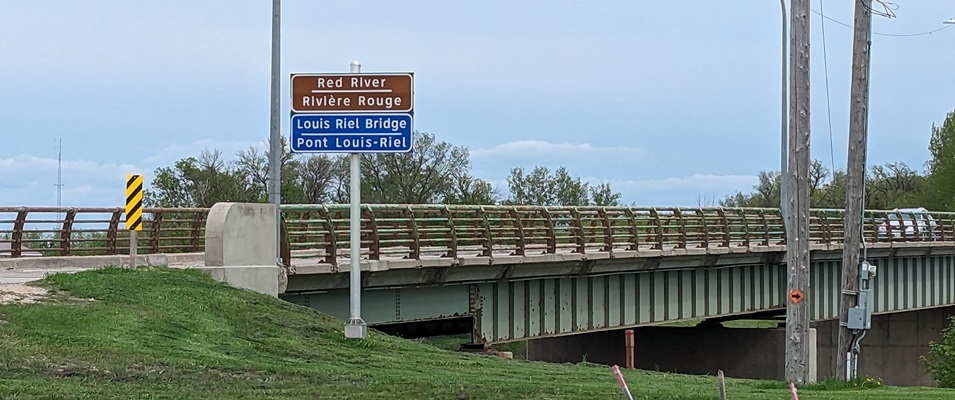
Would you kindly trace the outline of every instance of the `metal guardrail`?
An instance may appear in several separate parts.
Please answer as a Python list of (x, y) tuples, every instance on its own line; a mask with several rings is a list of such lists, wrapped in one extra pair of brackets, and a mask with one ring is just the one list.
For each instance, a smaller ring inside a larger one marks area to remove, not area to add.
[[(464, 257), (487, 256), (504, 251), (517, 255), (571, 252), (581, 253), (681, 248), (742, 247), (750, 248), (786, 244), (780, 209), (767, 208), (590, 207), (386, 205), (362, 205), (361, 255), (365, 259), (378, 260), (384, 257), (419, 259), (423, 257)], [(129, 254), (128, 232), (120, 228), (124, 217), (122, 208), (0, 207), (0, 257), (93, 255), (98, 254)], [(317, 258), (336, 267), (340, 258), (349, 255), (349, 204), (331, 205), (283, 205), (283, 258), (288, 266), (291, 258)], [(146, 208), (138, 250), (140, 254), (198, 252), (204, 251), (205, 221), (209, 208)], [(867, 242), (910, 241), (955, 241), (955, 213), (932, 212), (930, 221), (924, 214), (868, 210), (864, 214), (863, 234)], [(845, 232), (843, 210), (813, 209), (810, 213), (810, 239), (812, 243), (841, 244)]]
[[(0, 257), (59, 256), (76, 256), (128, 254), (130, 249), (129, 234), (121, 224), (125, 224), (124, 208), (0, 207)], [(205, 219), (209, 210), (200, 208), (145, 208), (143, 214), (143, 229), (139, 233), (137, 249), (140, 254), (199, 252), (204, 251)]]

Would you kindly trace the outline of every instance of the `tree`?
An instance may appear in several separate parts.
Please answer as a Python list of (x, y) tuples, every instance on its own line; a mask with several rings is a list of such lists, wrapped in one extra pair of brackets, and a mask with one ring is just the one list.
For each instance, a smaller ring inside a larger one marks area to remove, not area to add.
[[(313, 184), (302, 175), (308, 171), (307, 159), (303, 160), (288, 150), (287, 142), (283, 136), (281, 146), (283, 150), (281, 160), (282, 164), (281, 179), (281, 196), (283, 204), (298, 203), (311, 203), (305, 192)], [(250, 147), (237, 154), (237, 159), (233, 166), (237, 173), (245, 177), (247, 186), (255, 189), (260, 195), (260, 202), (268, 201), (268, 187), (270, 179), (269, 170), (270, 150), (260, 152), (258, 148)], [(318, 177), (312, 176), (311, 179), (323, 180), (327, 177)]]
[[(406, 204), (459, 203), (465, 201), (494, 202), (493, 193), (489, 183), (473, 177), (469, 173), (471, 165), (468, 148), (436, 140), (432, 133), (414, 131), (414, 152), (393, 154), (385, 153), (362, 155), (362, 203), (389, 203)], [(351, 179), (345, 178), (344, 184)], [(343, 200), (347, 201), (347, 196)]]
[(492, 205), (497, 203), (499, 195), (489, 182), (473, 177), (469, 174), (454, 178), (448, 192), (445, 197), (445, 203), (450, 204), (473, 205)]
[(562, 166), (551, 174), (548, 168), (543, 166), (537, 166), (527, 175), (523, 168), (513, 168), (510, 175), (507, 179), (510, 195), (506, 203), (511, 204), (557, 206), (615, 205), (619, 205), (621, 197), (620, 193), (613, 192), (608, 182), (593, 187), (579, 178), (572, 177), (566, 168)]
[(847, 182), (847, 174), (842, 170), (834, 172), (831, 180), (823, 185), (819, 190), (815, 190), (810, 200), (811, 206), (817, 208), (833, 208), (844, 209), (846, 204)]
[[(396, 204), (463, 204), (486, 205), (499, 204), (501, 196), (491, 183), (472, 175), (469, 151), (464, 147), (437, 140), (432, 133), (414, 131), (414, 151), (410, 153), (381, 153), (361, 155), (361, 203)], [(199, 158), (183, 158), (170, 167), (159, 168), (146, 194), (147, 205), (170, 207), (208, 207), (221, 201), (250, 202), (264, 202), (268, 200), (269, 172), (269, 152), (251, 147), (237, 153), (235, 161), (225, 162), (220, 150), (204, 150)], [(282, 204), (348, 203), (350, 199), (350, 155), (303, 155), (289, 153), (283, 137), (282, 172)], [(512, 204), (567, 205), (620, 205), (622, 194), (613, 191), (608, 182), (592, 186), (571, 174), (563, 166), (552, 173), (546, 167), (538, 167), (526, 178), (521, 168), (514, 169), (508, 181), (512, 192), (518, 194), (507, 201)]]
[[(823, 187), (824, 183), (829, 176), (830, 172), (819, 160), (812, 160), (809, 172), (809, 186), (810, 200), (816, 192)], [(778, 191), (779, 182), (777, 179), (777, 189)], [(779, 204), (778, 200), (775, 204)]]
[(886, 209), (906, 207), (920, 207), (920, 202), (925, 196), (929, 188), (926, 183), (926, 178), (910, 168), (904, 163), (888, 163), (871, 168), (866, 184), (866, 204), (868, 209)]
[[(888, 163), (872, 167), (866, 174), (866, 209), (887, 209), (917, 206), (929, 188), (926, 178), (910, 168), (904, 163)], [(813, 208), (832, 208), (841, 209), (845, 208), (846, 184), (846, 175), (844, 171), (837, 171), (832, 174), (832, 179), (825, 181), (831, 172), (815, 159), (810, 167), (810, 203)], [(760, 171), (759, 176), (759, 183), (753, 187), (753, 192), (749, 194), (738, 192), (723, 199), (719, 205), (726, 207), (779, 207), (779, 176), (777, 172)]]
[(613, 192), (613, 191), (609, 183), (604, 182), (590, 188), (590, 193), (592, 204), (599, 206), (620, 206), (622, 195), (618, 192)]
[(342, 160), (348, 158), (343, 156), (331, 157), (322, 153), (321, 155), (312, 155), (300, 163), (299, 182), (303, 197), (302, 202), (306, 204), (317, 204), (331, 202), (338, 198), (344, 177), (348, 171), (344, 168), (345, 164)]
[(211, 151), (204, 149), (199, 158), (190, 157), (178, 160), (173, 167), (163, 167), (156, 170), (150, 188), (144, 191), (144, 202), (147, 207), (210, 207), (216, 203), (225, 201), (252, 202), (258, 201), (261, 195), (258, 189), (250, 184), (245, 176), (233, 169), (222, 158), (222, 152), (218, 150)]
[(758, 175), (759, 182), (753, 186), (754, 192), (748, 195), (741, 192), (728, 196), (719, 202), (720, 206), (725, 207), (779, 207), (780, 199), (780, 177), (778, 172), (774, 171), (760, 171)]
[(941, 127), (936, 127), (933, 123), (929, 147), (931, 159), (927, 162), (929, 191), (924, 197), (927, 206), (934, 210), (955, 210), (955, 110), (948, 113)]

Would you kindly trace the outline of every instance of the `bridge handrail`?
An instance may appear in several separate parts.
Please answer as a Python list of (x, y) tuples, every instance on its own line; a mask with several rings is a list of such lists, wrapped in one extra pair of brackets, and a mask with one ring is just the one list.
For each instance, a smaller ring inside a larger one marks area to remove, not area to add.
[[(743, 247), (752, 248), (785, 244), (786, 237), (779, 208), (538, 206), (518, 205), (445, 205), (363, 204), (362, 209), (361, 255), (364, 259), (378, 260), (385, 256), (418, 259), (425, 257), (487, 257), (504, 252), (517, 255), (619, 251), (643, 251), (676, 248)], [(127, 254), (129, 249), (128, 233), (120, 228), (124, 222), (123, 208), (43, 207), (0, 207), (0, 256), (21, 257), (33, 250), (45, 255)], [(334, 266), (349, 253), (349, 204), (344, 204), (282, 205), (284, 233), (283, 247), (284, 259), (314, 257)], [(206, 208), (145, 208), (139, 248), (141, 254), (203, 251)], [(929, 212), (934, 221), (921, 220), (917, 213), (888, 210), (865, 210), (863, 232), (866, 242), (907, 241), (955, 241), (955, 212)], [(844, 211), (836, 209), (810, 209), (810, 239), (812, 243), (842, 244), (844, 232)], [(897, 221), (910, 221), (911, 227), (890, 223), (890, 214)], [(33, 228), (42, 224), (54, 225), (46, 229)]]
[[(125, 210), (121, 207), (0, 207), (0, 257), (45, 256), (106, 255), (129, 254), (129, 232), (121, 228), (125, 221)], [(205, 221), (209, 208), (143, 208), (143, 227), (138, 236), (137, 250), (141, 254), (199, 252), (204, 251)]]

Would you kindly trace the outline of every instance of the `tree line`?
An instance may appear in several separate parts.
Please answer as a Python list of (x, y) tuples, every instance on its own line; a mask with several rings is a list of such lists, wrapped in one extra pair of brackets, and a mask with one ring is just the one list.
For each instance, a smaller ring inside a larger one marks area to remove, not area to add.
[[(507, 178), (507, 197), (489, 182), (472, 175), (469, 149), (436, 139), (435, 134), (415, 131), (414, 152), (405, 154), (364, 154), (361, 159), (362, 171), (361, 194), (363, 203), (396, 204), (464, 204), (477, 205), (516, 204), (558, 206), (621, 206), (622, 196), (607, 183), (591, 184), (572, 174), (564, 166), (553, 170), (539, 165), (528, 171), (521, 167), (514, 167)], [(218, 201), (265, 202), (268, 196), (268, 152), (251, 147), (238, 153), (235, 160), (227, 161), (219, 149), (204, 150), (196, 157), (181, 158), (171, 166), (158, 168), (144, 197), (148, 207), (210, 207)], [(887, 209), (909, 207), (923, 207), (937, 211), (955, 211), (955, 111), (949, 113), (941, 126), (932, 125), (929, 146), (931, 157), (922, 173), (901, 162), (890, 162), (870, 167), (866, 172), (866, 209)], [(349, 155), (310, 154), (306, 155), (289, 153), (283, 139), (281, 199), (287, 204), (349, 203)], [(809, 176), (811, 208), (845, 208), (846, 174), (844, 170), (830, 171), (820, 160), (812, 160)], [(757, 183), (749, 194), (739, 191), (719, 201), (718, 205), (725, 207), (778, 207), (780, 198), (780, 177), (778, 171), (759, 171)], [(717, 204), (698, 204), (703, 207)]]
[[(865, 180), (865, 209), (886, 209), (920, 207), (935, 211), (955, 211), (955, 111), (949, 113), (940, 128), (933, 124), (928, 147), (932, 158), (926, 162), (924, 171), (920, 172), (901, 162), (889, 162), (867, 168)], [(846, 174), (844, 170), (829, 171), (819, 160), (813, 160), (809, 170), (810, 204), (812, 208), (829, 208), (844, 209), (846, 204)], [(780, 207), (780, 177), (778, 171), (760, 171), (759, 180), (750, 193), (738, 192), (719, 201), (719, 206), (732, 207)]]
[[(552, 171), (542, 165), (528, 171), (520, 167), (513, 168), (507, 180), (509, 194), (506, 198), (488, 181), (472, 176), (469, 149), (438, 140), (432, 133), (415, 131), (413, 152), (405, 154), (365, 154), (361, 156), (361, 202), (366, 203), (391, 204), (465, 204), (474, 205), (519, 204), (557, 206), (620, 206), (622, 196), (607, 183), (592, 185), (573, 175), (563, 166)], [(210, 207), (218, 202), (265, 202), (268, 198), (269, 170), (269, 153), (253, 146), (239, 152), (234, 160), (227, 162), (220, 149), (205, 149), (196, 157), (181, 158), (171, 166), (157, 168), (149, 188), (143, 193), (146, 207)], [(349, 203), (350, 173), (348, 155), (311, 154), (305, 155), (290, 153), (283, 137), (281, 197), (284, 204)]]

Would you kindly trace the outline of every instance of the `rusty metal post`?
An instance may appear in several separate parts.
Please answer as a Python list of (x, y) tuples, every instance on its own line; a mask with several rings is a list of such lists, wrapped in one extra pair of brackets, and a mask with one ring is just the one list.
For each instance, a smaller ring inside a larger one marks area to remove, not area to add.
[(598, 209), (598, 215), (602, 223), (604, 230), (604, 246), (603, 251), (610, 253), (613, 249), (614, 245), (613, 236), (613, 231), (609, 216), (606, 210), (606, 207), (602, 207)]
[(571, 207), (571, 213), (573, 217), (573, 224), (575, 228), (576, 232), (575, 238), (577, 247), (575, 251), (583, 255), (586, 251), (586, 234), (583, 227), (583, 223), (579, 212), (577, 207)]
[(409, 245), (410, 253), (407, 258), (418, 260), (421, 260), (420, 247), (420, 239), (415, 217), (412, 207), (409, 204), (403, 211), (407, 219), (406, 224), (410, 232), (411, 242)]
[(202, 223), (205, 216), (205, 212), (196, 212), (191, 227), (190, 252), (200, 252), (200, 234), (202, 227)]
[(60, 252), (62, 256), (67, 256), (71, 255), (71, 246), (72, 228), (76, 214), (76, 209), (71, 208), (67, 212), (64, 220), (61, 226), (60, 239)]
[(686, 249), (688, 246), (688, 236), (687, 232), (686, 223), (682, 212), (679, 208), (675, 208), (673, 212), (677, 219), (678, 227), (678, 231), (680, 235), (678, 242), (675, 247), (680, 248)]
[(325, 230), (325, 240), (326, 244), (325, 248), (326, 256), (325, 262), (331, 265), (333, 272), (339, 272), (338, 256), (337, 252), (338, 248), (338, 241), (335, 229), (334, 221), (332, 220), (331, 213), (326, 205), (322, 205), (322, 209), (318, 211), (322, 217)]
[(631, 236), (630, 247), (629, 245), (628, 250), (639, 251), (640, 240), (639, 239), (639, 230), (637, 224), (637, 220), (635, 215), (631, 207), (627, 207), (625, 210), (625, 214), (627, 218), (629, 226), (628, 229)]
[(448, 233), (446, 237), (449, 241), (448, 250), (445, 257), (454, 258), (458, 257), (457, 249), (458, 247), (458, 239), (456, 227), (451, 209), (447, 205), (442, 209), (442, 213), (446, 219), (446, 225), (448, 229)]
[(17, 212), (17, 216), (14, 222), (13, 231), (11, 237), (12, 241), (11, 246), (11, 258), (21, 257), (22, 253), (23, 233), (28, 212), (25, 208)]
[(153, 220), (151, 221), (150, 232), (150, 245), (152, 254), (156, 254), (160, 252), (161, 227), (164, 214), (164, 210), (161, 209), (157, 210), (153, 210)]
[(112, 213), (107, 231), (107, 241), (106, 246), (108, 255), (117, 255), (117, 236), (119, 228), (118, 228), (120, 220), (122, 216), (122, 209), (115, 209)]
[(627, 329), (625, 332), (626, 360), (626, 368), (631, 370), (635, 369), (634, 360), (634, 350), (635, 346), (634, 335), (634, 329)]
[(525, 255), (526, 244), (525, 241), (525, 237), (520, 215), (517, 210), (516, 205), (509, 210), (509, 215), (512, 221), (511, 221), (516, 233), (516, 237), (515, 250), (514, 255)]
[(651, 247), (654, 249), (662, 249), (665, 241), (663, 230), (664, 230), (661, 219), (658, 212), (655, 207), (650, 209), (650, 216), (654, 223), (656, 228), (656, 243)]

